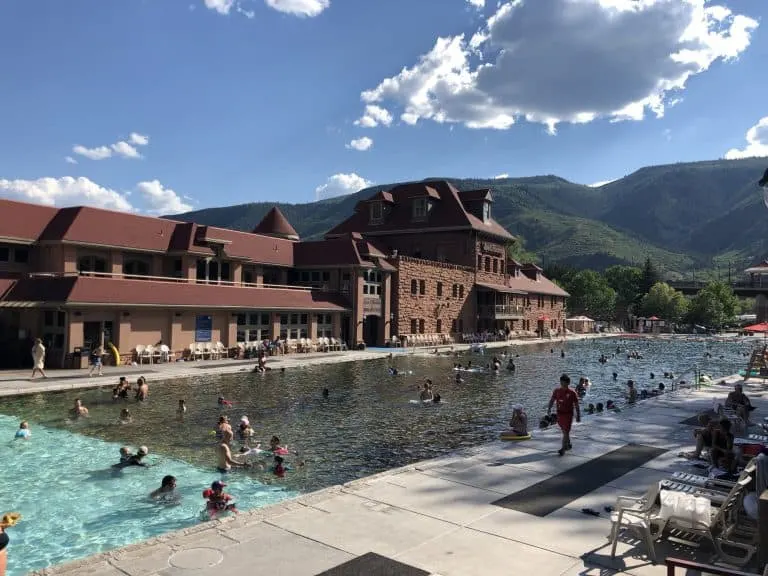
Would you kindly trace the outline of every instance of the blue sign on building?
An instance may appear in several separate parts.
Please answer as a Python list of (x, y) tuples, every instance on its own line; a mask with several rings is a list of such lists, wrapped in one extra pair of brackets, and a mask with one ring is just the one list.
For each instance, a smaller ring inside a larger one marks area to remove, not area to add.
[(212, 315), (200, 315), (196, 316), (195, 329), (195, 342), (212, 342)]

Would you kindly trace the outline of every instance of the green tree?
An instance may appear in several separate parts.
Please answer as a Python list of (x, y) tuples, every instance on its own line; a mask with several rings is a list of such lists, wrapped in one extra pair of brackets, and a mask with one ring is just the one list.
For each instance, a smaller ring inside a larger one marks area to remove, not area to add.
[(513, 242), (507, 245), (507, 257), (515, 260), (520, 263), (537, 263), (539, 260), (538, 256), (534, 253), (526, 249), (525, 244), (525, 238), (519, 235), (518, 234)]
[(621, 265), (617, 265), (607, 268), (604, 273), (604, 276), (608, 284), (616, 293), (616, 309), (617, 317), (622, 321), (632, 312), (632, 308), (637, 304), (642, 296), (641, 290), (642, 270), (636, 267)]
[(682, 320), (686, 313), (688, 308), (688, 302), (682, 293), (674, 289), (666, 283), (658, 282), (651, 287), (648, 293), (643, 296), (640, 306), (642, 313), (646, 316), (657, 316), (667, 321), (678, 322)]
[(546, 266), (543, 271), (544, 276), (555, 282), (562, 287), (567, 290), (566, 286), (571, 282), (573, 278), (578, 272), (578, 270), (567, 264), (554, 263)]
[(647, 294), (656, 283), (660, 281), (660, 275), (648, 256), (646, 259), (642, 269), (640, 285), (640, 291), (642, 295)]
[(592, 270), (584, 270), (575, 274), (564, 288), (571, 294), (567, 304), (569, 312), (573, 314), (584, 314), (598, 320), (612, 320), (615, 314), (616, 292), (608, 284), (603, 276)]
[(739, 310), (739, 302), (730, 285), (717, 281), (709, 283), (692, 299), (688, 316), (689, 322), (715, 328), (721, 328), (732, 321)]

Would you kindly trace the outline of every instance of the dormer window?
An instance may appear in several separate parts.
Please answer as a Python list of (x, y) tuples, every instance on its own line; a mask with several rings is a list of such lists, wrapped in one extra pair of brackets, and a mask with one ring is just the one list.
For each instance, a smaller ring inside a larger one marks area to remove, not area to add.
[(483, 203), (483, 222), (488, 223), (491, 219), (491, 203), (487, 201)]
[(380, 224), (383, 220), (383, 216), (384, 212), (383, 209), (383, 205), (381, 201), (375, 201), (370, 203), (370, 224)]
[(414, 198), (412, 206), (412, 216), (414, 220), (421, 220), (426, 219), (429, 209), (429, 200), (425, 197), (420, 198)]

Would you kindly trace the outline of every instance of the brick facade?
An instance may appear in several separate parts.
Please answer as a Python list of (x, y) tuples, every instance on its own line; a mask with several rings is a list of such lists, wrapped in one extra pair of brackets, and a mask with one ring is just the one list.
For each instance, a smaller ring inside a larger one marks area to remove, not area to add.
[(411, 334), (416, 333), (433, 334), (469, 331), (474, 331), (476, 313), (474, 288), (474, 272), (472, 268), (445, 263), (400, 256), (393, 261), (398, 270), (393, 276), (393, 334)]

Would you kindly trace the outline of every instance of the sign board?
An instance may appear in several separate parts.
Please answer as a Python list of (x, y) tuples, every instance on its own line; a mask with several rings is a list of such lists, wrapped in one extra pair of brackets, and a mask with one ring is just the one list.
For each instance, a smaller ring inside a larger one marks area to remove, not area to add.
[(196, 316), (195, 327), (195, 342), (212, 342), (212, 315), (200, 315)]
[(363, 297), (363, 311), (364, 315), (378, 316), (381, 315), (381, 300), (379, 296), (373, 297)]

